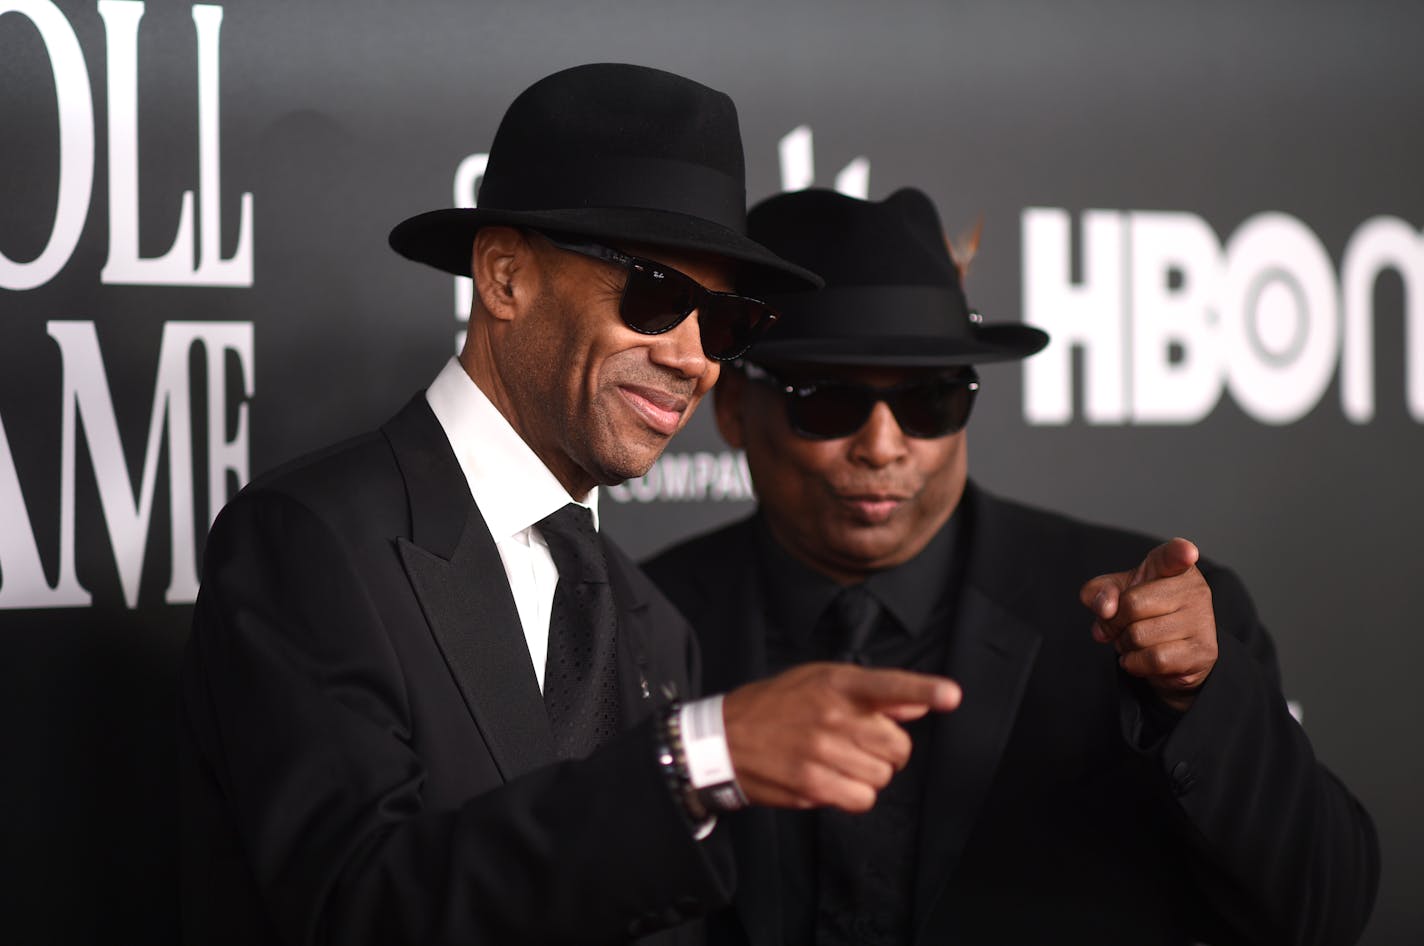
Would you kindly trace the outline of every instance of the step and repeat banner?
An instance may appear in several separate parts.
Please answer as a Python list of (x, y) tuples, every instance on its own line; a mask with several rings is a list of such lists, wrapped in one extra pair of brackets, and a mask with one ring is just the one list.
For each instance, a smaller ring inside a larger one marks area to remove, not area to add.
[[(987, 319), (1024, 319), (1051, 332), (1053, 345), (1023, 365), (989, 366), (971, 430), (973, 475), (995, 492), (1109, 523), (1189, 538), (1243, 575), (1279, 645), (1288, 696), (1319, 752), (1371, 809), (1381, 833), (1385, 874), (1367, 944), (1417, 943), (1424, 934), (1424, 762), (1421, 757), (1424, 578), (1424, 126), (1423, 7), (1404, 3), (1187, 4), (671, 3), (379, 2), (375, 0), (197, 4), (163, 0), (0, 0), (0, 872), (0, 943), (175, 943), (174, 688), (210, 520), (245, 481), (285, 459), (378, 425), (434, 376), (463, 334), (470, 284), (399, 259), (384, 243), (390, 226), (416, 211), (474, 203), (487, 148), (505, 105), (535, 78), (580, 61), (631, 61), (671, 69), (728, 92), (740, 106), (751, 199), (815, 184), (877, 199), (906, 184), (928, 191), (955, 237), (983, 225), (966, 287)], [(724, 446), (704, 411), (645, 477), (605, 492), (605, 526), (637, 556), (749, 511), (753, 497), (744, 459)]]

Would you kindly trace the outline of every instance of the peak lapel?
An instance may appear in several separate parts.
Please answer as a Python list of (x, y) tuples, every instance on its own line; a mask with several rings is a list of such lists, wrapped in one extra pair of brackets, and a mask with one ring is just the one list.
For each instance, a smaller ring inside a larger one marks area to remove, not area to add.
[(446, 438), (423, 396), (419, 395), (383, 428), (405, 479), (412, 519), (412, 539), (396, 539), (398, 552), (434, 638), (500, 773), (507, 780), (555, 760), (551, 732), (518, 614), (494, 540), (469, 493), (466, 482)]
[(965, 588), (945, 673), (962, 685), (965, 697), (961, 708), (936, 720), (931, 730), (929, 752), (932, 760), (926, 788), (924, 825), (917, 873), (914, 929), (920, 930), (957, 862), (996, 772), (1041, 641), (1036, 631), (972, 587)]
[(931, 766), (925, 793), (922, 841), (918, 859), (914, 903), (914, 927), (917, 939), (923, 936), (929, 918), (958, 862), (997, 770), (1042, 640), (1037, 628), (1001, 604), (1022, 590), (1005, 584), (1002, 576), (1022, 574), (1001, 540), (991, 499), (973, 488), (964, 499), (971, 516), (969, 572), (962, 590), (946, 663), (946, 674), (960, 682), (965, 696), (960, 708), (935, 720), (930, 737)]

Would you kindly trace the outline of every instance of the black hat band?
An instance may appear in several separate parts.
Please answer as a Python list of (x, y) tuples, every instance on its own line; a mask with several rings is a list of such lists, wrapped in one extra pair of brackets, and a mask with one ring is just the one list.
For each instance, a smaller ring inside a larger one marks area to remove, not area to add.
[(739, 233), (745, 233), (745, 191), (741, 182), (710, 167), (666, 159), (630, 156), (614, 157), (592, 155), (560, 160), (521, 160), (513, 167), (491, 167), (481, 185), (477, 201), (482, 209), (537, 211), (586, 208), (629, 208), (654, 209), (704, 218)]
[(800, 327), (805, 327), (815, 339), (937, 337), (948, 339), (971, 340), (975, 337), (964, 295), (955, 289), (936, 286), (877, 286), (830, 286), (816, 293), (795, 293), (769, 297), (768, 302), (787, 316), (768, 336), (768, 342), (783, 342), (801, 337)]

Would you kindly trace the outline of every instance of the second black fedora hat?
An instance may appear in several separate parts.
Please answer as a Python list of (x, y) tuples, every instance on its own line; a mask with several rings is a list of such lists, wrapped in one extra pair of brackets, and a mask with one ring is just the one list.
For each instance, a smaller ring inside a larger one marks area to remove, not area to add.
[(614, 241), (635, 242), (717, 254), (743, 264), (744, 288), (772, 291), (820, 286), (821, 280), (809, 270), (785, 260), (746, 236), (744, 159), (735, 105), (727, 95), (673, 73), (636, 65), (600, 63), (573, 67), (541, 79), (513, 100), (497, 129), (475, 209), (451, 208), (423, 213), (401, 222), (390, 234), (389, 243), (400, 254), (456, 275), (468, 275), (473, 234), (482, 226), (496, 224), (535, 228)]
[(781, 320), (748, 355), (755, 360), (908, 366), (950, 366), (1014, 360), (1036, 353), (1049, 342), (1046, 332), (1023, 323), (985, 323), (968, 303), (938, 215), (928, 196), (915, 188), (902, 188), (880, 202), (855, 199), (829, 190), (813, 189), (778, 195), (759, 203), (749, 214), (749, 232), (774, 251), (823, 275), (827, 285), (820, 291), (768, 295), (766, 301), (780, 310)]

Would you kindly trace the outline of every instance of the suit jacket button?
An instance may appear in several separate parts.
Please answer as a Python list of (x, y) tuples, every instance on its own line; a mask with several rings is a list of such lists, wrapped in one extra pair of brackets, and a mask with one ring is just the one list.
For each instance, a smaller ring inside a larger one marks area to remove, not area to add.
[(1171, 770), (1170, 779), (1174, 793), (1180, 796), (1189, 792), (1195, 783), (1196, 777), (1188, 763), (1182, 761), (1175, 764)]

